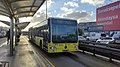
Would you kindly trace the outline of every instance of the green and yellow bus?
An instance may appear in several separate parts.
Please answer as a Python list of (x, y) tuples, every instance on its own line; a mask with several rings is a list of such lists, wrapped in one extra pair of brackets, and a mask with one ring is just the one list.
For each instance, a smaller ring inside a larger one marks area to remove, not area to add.
[(78, 51), (78, 35), (77, 22), (76, 20), (61, 18), (56, 18), (50, 17), (52, 18), (48, 18), (48, 19), (41, 22), (33, 27), (32, 26), (29, 30), (29, 39), (36, 44), (42, 49), (43, 49), (49, 53), (52, 53), (65, 52)]

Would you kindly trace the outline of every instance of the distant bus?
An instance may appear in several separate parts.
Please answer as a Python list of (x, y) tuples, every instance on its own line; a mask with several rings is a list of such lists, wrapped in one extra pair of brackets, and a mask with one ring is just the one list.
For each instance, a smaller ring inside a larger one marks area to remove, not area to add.
[(47, 18), (49, 19), (42, 21), (44, 22), (41, 22), (35, 26), (29, 29), (29, 39), (36, 44), (42, 49), (43, 49), (49, 53), (53, 53), (64, 52), (68, 51), (66, 52), (73, 51), (78, 51), (78, 35), (77, 22), (76, 20), (61, 18)]

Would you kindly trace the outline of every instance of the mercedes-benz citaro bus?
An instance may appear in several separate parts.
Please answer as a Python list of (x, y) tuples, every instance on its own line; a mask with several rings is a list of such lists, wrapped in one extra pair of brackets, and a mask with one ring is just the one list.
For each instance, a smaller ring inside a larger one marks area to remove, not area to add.
[(41, 22), (33, 27), (32, 26), (29, 30), (29, 39), (36, 44), (42, 49), (43, 49), (49, 53), (54, 53), (63, 52), (67, 52), (78, 51), (78, 35), (77, 22), (76, 20), (61, 18), (53, 18), (52, 17), (48, 18), (48, 19)]

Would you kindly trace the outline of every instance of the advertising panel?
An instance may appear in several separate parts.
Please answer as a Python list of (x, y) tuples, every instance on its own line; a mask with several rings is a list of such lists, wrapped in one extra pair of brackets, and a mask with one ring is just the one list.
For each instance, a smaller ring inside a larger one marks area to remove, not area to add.
[(104, 30), (120, 30), (120, 1), (118, 1), (113, 3), (112, 3), (108, 5), (98, 8), (97, 7), (96, 16), (96, 24), (99, 25), (103, 25), (104, 26)]

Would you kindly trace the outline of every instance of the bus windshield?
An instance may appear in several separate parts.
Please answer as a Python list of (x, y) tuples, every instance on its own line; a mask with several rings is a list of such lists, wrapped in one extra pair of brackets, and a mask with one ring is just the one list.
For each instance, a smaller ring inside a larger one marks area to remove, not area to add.
[(60, 22), (56, 23), (58, 22), (52, 24), (52, 42), (55, 43), (76, 43), (78, 38), (77, 37), (77, 23), (72, 22), (74, 23), (71, 22), (71, 24), (69, 24), (65, 22), (59, 23)]

